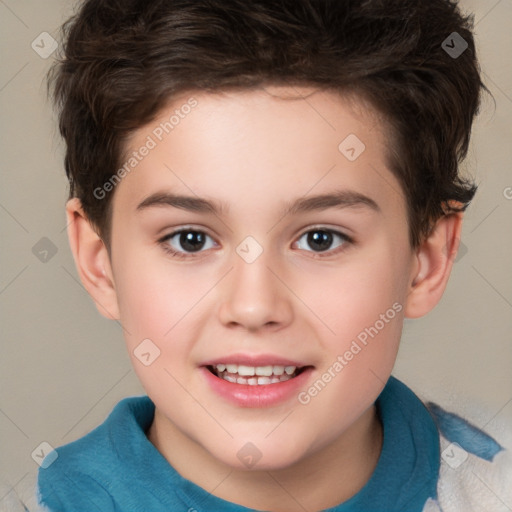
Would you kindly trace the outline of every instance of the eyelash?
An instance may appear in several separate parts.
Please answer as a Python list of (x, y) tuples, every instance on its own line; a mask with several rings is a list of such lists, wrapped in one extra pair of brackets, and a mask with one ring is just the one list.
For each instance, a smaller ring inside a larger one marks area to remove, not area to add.
[[(308, 252), (312, 252), (312, 257), (316, 259), (330, 257), (346, 250), (347, 245), (354, 245), (354, 239), (343, 233), (329, 228), (319, 227), (315, 227), (304, 232), (297, 238), (299, 240), (309, 233), (316, 232), (322, 232), (329, 233), (342, 239), (342, 245), (332, 250), (328, 250), (319, 252), (311, 251), (305, 251)], [(176, 236), (188, 232), (199, 233), (211, 238), (207, 233), (199, 229), (187, 228), (182, 228), (162, 237), (158, 242), (162, 247), (166, 253), (170, 254), (172, 257), (183, 260), (196, 257), (204, 251), (200, 250), (195, 253), (189, 253), (175, 250), (171, 248), (167, 242)]]

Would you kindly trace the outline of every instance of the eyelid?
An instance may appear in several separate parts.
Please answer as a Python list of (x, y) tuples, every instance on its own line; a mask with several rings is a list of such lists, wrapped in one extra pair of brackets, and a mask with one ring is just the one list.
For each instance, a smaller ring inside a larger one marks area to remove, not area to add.
[(324, 224), (316, 224), (309, 226), (300, 232), (299, 238), (305, 234), (315, 230), (321, 231), (325, 231), (337, 234), (345, 238), (349, 239), (353, 241), (352, 236), (347, 233), (339, 227), (335, 227)]
[(159, 237), (159, 241), (165, 240), (171, 238), (176, 235), (182, 232), (190, 232), (188, 231), (198, 232), (206, 235), (215, 240), (215, 238), (208, 229), (201, 226), (192, 225), (187, 224), (185, 225), (181, 225), (174, 228), (170, 228), (171, 230), (167, 232), (166, 228), (160, 231), (167, 233)]

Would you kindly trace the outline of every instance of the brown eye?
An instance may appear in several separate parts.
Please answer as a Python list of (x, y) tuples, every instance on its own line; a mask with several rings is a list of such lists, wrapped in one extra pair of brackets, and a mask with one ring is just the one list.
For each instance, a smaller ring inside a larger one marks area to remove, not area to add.
[[(317, 228), (304, 233), (299, 239), (297, 243), (299, 249), (308, 251), (308, 247), (310, 248), (309, 252), (315, 252), (319, 253), (323, 252), (332, 251), (340, 247), (342, 247), (353, 242), (348, 236), (334, 230)], [(305, 241), (301, 244), (301, 240), (305, 239)]]
[(206, 237), (205, 237), (204, 233), (191, 231), (187, 232), (181, 232), (179, 235), (179, 243), (184, 250), (188, 252), (195, 252), (201, 250), (205, 244)]
[(190, 229), (184, 229), (171, 233), (159, 241), (173, 253), (177, 253), (185, 256), (190, 253), (196, 253), (214, 246), (213, 240), (208, 247), (208, 243), (211, 237), (205, 233), (201, 231)]
[(309, 246), (318, 251), (324, 251), (328, 250), (331, 246), (333, 241), (333, 237), (332, 233), (325, 231), (312, 231), (307, 234), (307, 242)]

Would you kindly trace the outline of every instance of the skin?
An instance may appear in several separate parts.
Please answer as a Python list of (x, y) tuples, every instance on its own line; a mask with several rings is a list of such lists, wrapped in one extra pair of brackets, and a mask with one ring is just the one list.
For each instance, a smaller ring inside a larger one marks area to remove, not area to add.
[[(199, 104), (116, 187), (113, 203), (111, 254), (83, 213), (78, 198), (68, 201), (69, 239), (80, 277), (103, 315), (120, 321), (135, 371), (157, 409), (147, 437), (179, 473), (218, 497), (252, 508), (278, 512), (325, 509), (348, 499), (361, 489), (374, 471), (382, 447), (382, 429), (374, 404), (390, 374), (396, 357), (404, 319), (424, 316), (438, 303), (446, 286), (460, 239), (462, 213), (440, 218), (430, 236), (416, 250), (410, 248), (404, 193), (386, 164), (387, 141), (382, 120), (362, 102), (307, 88), (269, 88), (262, 90), (188, 94), (178, 98), (153, 122), (137, 130), (127, 145), (130, 152), (142, 146), (157, 125), (193, 95)], [(397, 302), (403, 309), (305, 406), (296, 397), (272, 407), (237, 407), (208, 388), (199, 369), (201, 363), (234, 353), (274, 354), (313, 366), (305, 391), (346, 351), (359, 333), (373, 324)], [(381, 211), (360, 205), (281, 215), (284, 206), (295, 199), (350, 189), (371, 198)], [(163, 205), (137, 210), (137, 206), (154, 192), (169, 192), (224, 202), (226, 209), (218, 214), (194, 212)], [(190, 226), (209, 235), (204, 250), (181, 260), (164, 251), (166, 246), (185, 253), (177, 237), (162, 243), (161, 239), (180, 228)], [(353, 238), (354, 244), (335, 237), (331, 247), (321, 256), (303, 235), (317, 228), (334, 230)], [(352, 163), (338, 150), (338, 145), (350, 134), (356, 134), (367, 149)], [(264, 249), (261, 255), (250, 265), (236, 253), (236, 247), (249, 235)], [(148, 337), (160, 350), (160, 356), (147, 367), (133, 355), (137, 346)], [(255, 466), (247, 468), (236, 455), (250, 441), (263, 454)]]

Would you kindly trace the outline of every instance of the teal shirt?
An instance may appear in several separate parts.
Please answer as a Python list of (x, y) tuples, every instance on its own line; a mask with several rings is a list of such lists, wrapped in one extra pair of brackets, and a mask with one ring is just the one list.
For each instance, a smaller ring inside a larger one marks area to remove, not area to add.
[[(38, 488), (40, 502), (52, 511), (65, 512), (228, 512), (252, 510), (216, 497), (178, 474), (175, 470), (148, 440), (145, 433), (151, 425), (154, 415), (154, 405), (147, 396), (124, 399), (118, 403), (104, 423), (82, 438), (57, 449), (58, 458), (44, 470), (44, 465), (39, 469)], [(367, 484), (351, 499), (328, 510), (328, 512), (421, 512), (428, 498), (435, 499), (440, 463), (439, 433), (430, 413), (409, 388), (392, 376), (375, 403), (384, 430), (383, 445), (377, 466)]]

